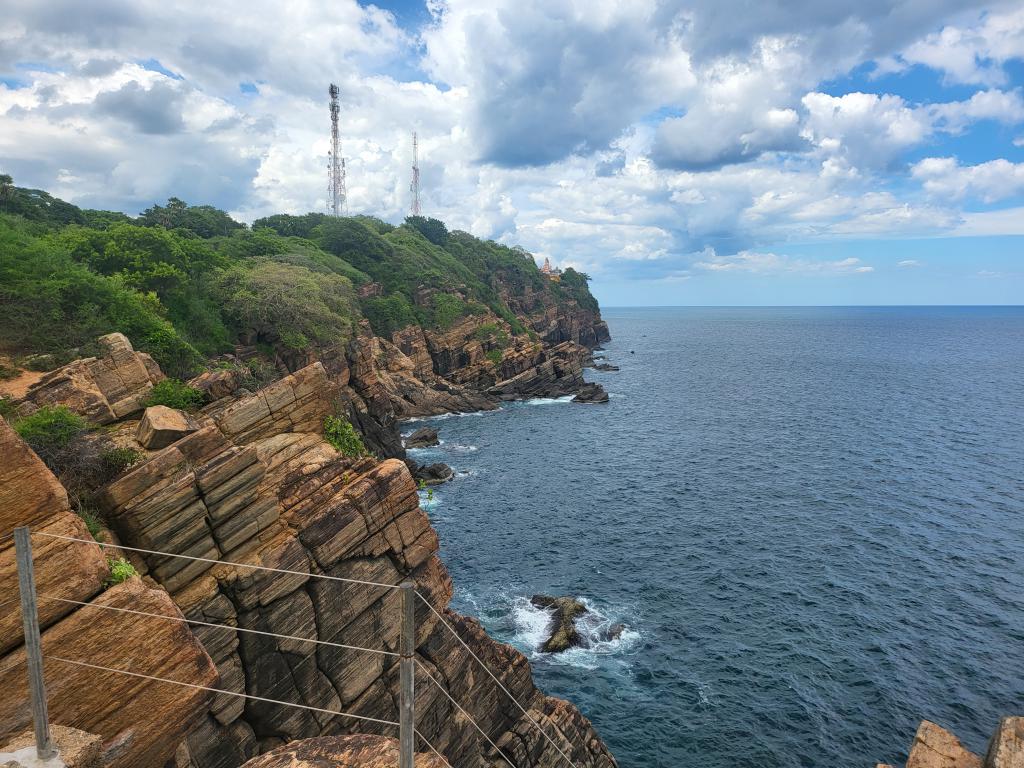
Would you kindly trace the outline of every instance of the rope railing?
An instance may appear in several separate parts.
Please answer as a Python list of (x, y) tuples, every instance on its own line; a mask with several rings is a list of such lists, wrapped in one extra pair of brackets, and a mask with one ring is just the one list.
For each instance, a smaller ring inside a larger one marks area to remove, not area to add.
[[(31, 540), (27, 529), (17, 529), (11, 534), (0, 536), (0, 540), (13, 535), (19, 552), (18, 569), (23, 621), (28, 607), (35, 621), (37, 598), (71, 605), (216, 629), (257, 635), (397, 658), (401, 669), (399, 718), (397, 722), (186, 682), (49, 654), (45, 658), (61, 663), (277, 705), (291, 707), (399, 728), (400, 768), (412, 768), (412, 745), (416, 736), (450, 768), (450, 763), (416, 727), (413, 718), (414, 669), (416, 665), (511, 768), (518, 768), (471, 715), (415, 656), (415, 625), (414, 596), (419, 598), (521, 712), (529, 722), (572, 768), (577, 767), (565, 752), (460, 635), (452, 625), (410, 581), (396, 584), (273, 567), (258, 564), (226, 561), (96, 541), (72, 536), (33, 531), (32, 535), (160, 557), (178, 558), (224, 566), (400, 591), (403, 599), (401, 623), (401, 653), (208, 621), (95, 603), (36, 592), (32, 571)], [(41, 756), (53, 748), (49, 736), (41, 663), (43, 658), (37, 622), (33, 641), (30, 622), (26, 620), (26, 659), (29, 663), (30, 690), (37, 729), (37, 753)], [(1, 603), (0, 608), (19, 600), (15, 598)], [(32, 594), (26, 604), (26, 589)], [(13, 669), (16, 664), (2, 670)], [(26, 569), (29, 577), (23, 578)]]

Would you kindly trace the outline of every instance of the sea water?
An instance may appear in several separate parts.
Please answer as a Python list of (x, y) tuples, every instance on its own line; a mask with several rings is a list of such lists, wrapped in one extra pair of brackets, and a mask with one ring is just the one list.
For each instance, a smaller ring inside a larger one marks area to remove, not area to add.
[[(904, 760), (919, 720), (927, 718), (953, 730), (971, 750), (982, 751), (1001, 714), (1024, 714), (1024, 308), (717, 308), (713, 309), (615, 309), (604, 312), (614, 338), (603, 354), (622, 371), (586, 373), (611, 393), (608, 405), (580, 405), (563, 398), (506, 405), (501, 411), (435, 420), (443, 444), (410, 453), (419, 461), (447, 461), (458, 475), (423, 501), (441, 536), (442, 556), (457, 586), (454, 608), (480, 618), (490, 633), (525, 652), (543, 691), (572, 700), (591, 720), (624, 768), (693, 766), (699, 768), (810, 766), (850, 768)], [(528, 601), (535, 592), (579, 597), (593, 610), (583, 631), (591, 646), (553, 655), (538, 652), (550, 617)], [(604, 630), (617, 621), (628, 629), (612, 641)]]

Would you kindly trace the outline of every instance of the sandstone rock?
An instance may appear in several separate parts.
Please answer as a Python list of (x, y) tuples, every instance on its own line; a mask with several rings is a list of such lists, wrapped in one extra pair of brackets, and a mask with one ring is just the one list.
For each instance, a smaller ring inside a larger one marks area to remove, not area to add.
[(582, 639), (575, 626), (575, 620), (587, 612), (587, 608), (583, 604), (571, 597), (554, 597), (543, 595), (534, 595), (531, 599), (531, 603), (538, 607), (552, 610), (552, 618), (549, 637), (542, 645), (540, 650), (547, 653), (559, 652), (582, 644)]
[(205, 371), (189, 381), (188, 385), (204, 393), (208, 401), (213, 401), (234, 395), (243, 386), (244, 374), (242, 368), (230, 368)]
[(144, 447), (149, 450), (157, 450), (165, 447), (181, 438), (198, 430), (199, 426), (198, 422), (183, 411), (160, 405), (147, 407), (136, 433), (136, 440)]
[(1024, 717), (1008, 717), (1002, 719), (989, 745), (984, 762), (984, 768), (1024, 768)]
[[(109, 571), (105, 559), (97, 546), (51, 537), (62, 536), (91, 541), (87, 528), (80, 518), (70, 511), (66, 492), (50, 471), (4, 420), (0, 419), (0, 532), (7, 533), (19, 526), (28, 526), (33, 533), (33, 555), (38, 593), (49, 597), (85, 601), (100, 591)], [(19, 592), (13, 540), (5, 537), (0, 543), (0, 603), (17, 600)], [(22, 644), (21, 614), (15, 609), (0, 611), (0, 655)], [(42, 627), (50, 626), (75, 607), (54, 599), (40, 599), (39, 604), (39, 620)]]
[(429, 427), (422, 427), (414, 432), (405, 439), (405, 446), (408, 448), (422, 448), (437, 445), (439, 441), (437, 430)]
[[(105, 605), (180, 619), (181, 614), (165, 592), (149, 589), (136, 578), (103, 592), (89, 607), (82, 607), (42, 633), (50, 719), (57, 723), (73, 723), (84, 731), (101, 735), (104, 741), (104, 765), (116, 768), (163, 765), (170, 760), (196, 718), (202, 714), (212, 696), (206, 691), (78, 666), (58, 659), (80, 660), (93, 664), (203, 686), (214, 686), (217, 671), (200, 645), (184, 623), (134, 614), (127, 620), (125, 614), (101, 609)], [(0, 666), (0, 741), (30, 727), (30, 709), (24, 671), (24, 652), (20, 650), (9, 655)]]
[[(340, 768), (393, 768), (399, 764), (398, 740), (389, 737), (362, 734), (349, 736), (329, 736), (310, 739), (282, 746), (245, 763), (243, 768), (325, 768), (329, 766)], [(432, 753), (417, 753), (413, 759), (417, 768), (447, 768), (447, 762)]]
[(572, 402), (585, 403), (605, 403), (609, 402), (609, 397), (607, 393), (601, 385), (596, 383), (586, 383), (579, 391), (574, 398)]
[(930, 721), (922, 721), (917, 733), (905, 768), (981, 768), (982, 764), (980, 758), (962, 747), (959, 741), (954, 735)]
[(48, 405), (64, 405), (83, 416), (94, 424), (107, 424), (141, 410), (153, 384), (165, 377), (148, 355), (134, 351), (131, 344), (123, 334), (115, 333), (98, 338), (98, 343), (107, 351), (103, 357), (80, 359), (47, 374), (29, 389), (23, 401), (37, 407)]
[[(60, 725), (50, 724), (51, 737), (58, 752), (61, 764), (67, 768), (103, 768), (103, 740), (101, 736)], [(0, 748), (0, 761), (12, 760), (12, 763), (0, 762), (0, 765), (11, 765), (15, 768), (22, 766), (29, 768), (38, 765), (35, 758), (35, 738), (34, 731), (25, 731)]]

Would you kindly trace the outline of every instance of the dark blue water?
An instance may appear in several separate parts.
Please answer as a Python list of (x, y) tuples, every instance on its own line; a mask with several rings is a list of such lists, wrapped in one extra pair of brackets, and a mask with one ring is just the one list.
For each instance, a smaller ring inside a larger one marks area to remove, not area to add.
[[(527, 652), (543, 690), (573, 700), (593, 721), (623, 767), (872, 766), (876, 760), (901, 761), (922, 717), (949, 727), (972, 749), (982, 752), (999, 716), (1024, 710), (1024, 308), (779, 309), (620, 309), (606, 312), (614, 338), (606, 353), (620, 373), (588, 373), (613, 395), (607, 407), (556, 402), (514, 404), (497, 413), (436, 420), (444, 445), (417, 455), (447, 461), (463, 473), (426, 502), (442, 538), (442, 554), (458, 589), (454, 607), (479, 617), (493, 634)], [(547, 618), (525, 604), (534, 592), (580, 595), (607, 621), (624, 620), (631, 628), (620, 640), (559, 656), (535, 652)]]

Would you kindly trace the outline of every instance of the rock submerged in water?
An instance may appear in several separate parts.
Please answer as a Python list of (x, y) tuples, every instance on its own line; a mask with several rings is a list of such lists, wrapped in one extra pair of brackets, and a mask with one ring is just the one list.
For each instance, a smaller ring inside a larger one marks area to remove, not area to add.
[(439, 439), (437, 430), (429, 427), (424, 427), (415, 431), (405, 439), (405, 448), (422, 448), (434, 446), (439, 444)]
[(572, 401), (580, 403), (606, 403), (610, 400), (607, 393), (601, 385), (596, 383), (586, 383), (580, 389)]
[(547, 653), (560, 652), (572, 647), (582, 646), (583, 642), (575, 625), (575, 620), (586, 613), (587, 609), (583, 604), (571, 597), (554, 597), (546, 595), (535, 595), (530, 599), (533, 605), (540, 608), (554, 610), (551, 624), (549, 638), (542, 644), (540, 651)]
[(593, 367), (594, 370), (609, 372), (619, 371), (620, 370), (619, 366), (610, 363), (600, 362), (601, 363), (596, 363)]
[(406, 459), (405, 462), (416, 481), (421, 482), (425, 485), (438, 485), (451, 480), (454, 476), (454, 471), (446, 464), (440, 462), (428, 465), (424, 464), (420, 464), (410, 459)]

